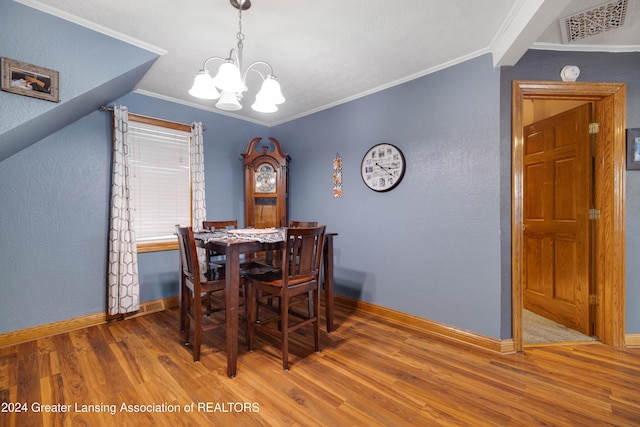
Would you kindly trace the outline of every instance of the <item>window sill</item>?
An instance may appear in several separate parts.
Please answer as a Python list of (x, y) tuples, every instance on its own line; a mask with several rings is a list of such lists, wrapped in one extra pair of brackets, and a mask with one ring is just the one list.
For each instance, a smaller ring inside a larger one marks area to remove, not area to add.
[(178, 250), (178, 244), (177, 240), (168, 240), (166, 241), (159, 241), (139, 243), (137, 245), (137, 253), (142, 253), (173, 250)]

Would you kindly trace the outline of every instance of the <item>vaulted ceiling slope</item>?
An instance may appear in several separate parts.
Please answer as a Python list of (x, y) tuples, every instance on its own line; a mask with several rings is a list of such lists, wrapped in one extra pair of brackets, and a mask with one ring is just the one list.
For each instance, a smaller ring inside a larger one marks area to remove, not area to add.
[(0, 161), (5, 159), (50, 135), (97, 109), (101, 105), (112, 101), (132, 91), (160, 55), (141, 48), (12, 1), (0, 0), (0, 56), (58, 71), (60, 78), (60, 103), (0, 91)]
[[(237, 43), (238, 13), (227, 0), (193, 0), (181, 3), (173, 0), (85, 0), (77, 3), (64, 0), (2, 0), (2, 9), (9, 3), (81, 26), (94, 35), (70, 38), (64, 31), (77, 26), (68, 24), (62, 33), (35, 28), (29, 39), (44, 38), (48, 50), (38, 51), (21, 41), (3, 55), (53, 68), (61, 62), (120, 72), (111, 79), (126, 81), (111, 99), (117, 99), (128, 86), (140, 93), (270, 126), (310, 114), (422, 76), (484, 54), (492, 54), (495, 67), (514, 65), (528, 49), (615, 51), (640, 51), (640, 0), (428, 0), (409, 2), (402, 0), (253, 0), (251, 8), (243, 13), (244, 64), (263, 59), (272, 65), (286, 99), (275, 114), (256, 113), (250, 107), (260, 81), (257, 75), (249, 74), (243, 110), (229, 114), (213, 108), (215, 101), (200, 100), (187, 94), (194, 77), (209, 56), (226, 56)], [(139, 64), (120, 64), (122, 55), (89, 47), (99, 35), (136, 48), (143, 59)], [(567, 38), (567, 18), (585, 13), (582, 23), (587, 23), (575, 38)], [(30, 24), (27, 17), (0, 18), (2, 26), (18, 27)], [(620, 9), (626, 14), (620, 25), (607, 26), (593, 19), (604, 17), (613, 22)], [(65, 108), (65, 103), (80, 95), (66, 92), (60, 104), (46, 108)], [(131, 82), (134, 72), (143, 63), (149, 67), (136, 82)], [(65, 83), (76, 78), (77, 71), (64, 69)], [(4, 41), (15, 38), (7, 28), (0, 28)], [(0, 159), (6, 131), (0, 128)], [(90, 94), (100, 83), (94, 82), (82, 92)]]

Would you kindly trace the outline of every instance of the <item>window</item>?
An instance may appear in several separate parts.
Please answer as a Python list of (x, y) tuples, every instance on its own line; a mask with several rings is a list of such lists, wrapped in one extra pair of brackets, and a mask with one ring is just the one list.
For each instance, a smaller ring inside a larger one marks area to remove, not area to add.
[(191, 225), (190, 153), (191, 129), (189, 125), (180, 124), (129, 114), (128, 136), (131, 149), (131, 163), (133, 182), (133, 202), (135, 221), (136, 237), (138, 252), (147, 252), (161, 250), (178, 249), (175, 234), (175, 224)]

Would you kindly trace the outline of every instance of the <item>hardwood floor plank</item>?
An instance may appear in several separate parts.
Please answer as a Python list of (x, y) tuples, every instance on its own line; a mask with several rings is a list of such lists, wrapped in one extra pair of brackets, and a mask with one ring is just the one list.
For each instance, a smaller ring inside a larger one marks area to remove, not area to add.
[[(20, 349), (17, 353), (17, 365), (16, 392), (17, 396), (21, 396), (20, 401), (29, 402), (39, 402), (41, 395), (38, 361), (38, 355), (37, 342), (31, 341), (20, 345)], [(42, 419), (41, 415), (31, 410), (25, 413), (21, 418), (25, 421), (26, 425), (41, 425)]]
[(282, 371), (279, 344), (258, 333), (255, 352), (248, 352), (241, 332), (237, 378), (226, 377), (225, 337), (221, 330), (208, 331), (203, 338), (201, 361), (194, 364), (191, 348), (183, 346), (178, 328), (178, 308), (115, 322), (111, 322), (0, 349), (0, 398), (1, 402), (70, 406), (70, 412), (42, 411), (0, 412), (0, 426), (164, 426), (168, 427), (233, 425), (264, 426), (533, 426), (640, 426), (640, 349), (617, 349), (600, 344), (527, 347), (524, 353), (500, 354), (427, 334), (395, 320), (336, 306), (336, 331), (330, 334), (321, 330), (321, 353), (313, 352), (311, 328), (304, 328), (291, 336), (290, 372)]
[[(255, 352), (250, 355), (257, 355), (244, 363), (248, 367), (242, 371), (247, 372), (246, 381), (250, 384), (254, 391), (252, 395), (244, 395), (247, 398), (261, 402), (261, 410), (268, 414), (270, 419), (274, 421), (279, 417), (278, 413), (288, 413), (294, 423), (311, 426), (342, 425), (332, 414), (335, 410), (335, 404), (336, 400), (331, 397), (330, 393), (318, 386), (312, 381), (308, 381), (302, 376), (294, 371), (293, 363), (289, 372), (282, 371), (280, 363), (275, 363), (271, 357), (265, 357)], [(278, 396), (276, 400), (269, 396), (270, 403), (264, 402), (266, 394), (263, 390), (277, 391), (268, 395)], [(282, 425), (283, 420), (278, 420), (277, 425)], [(303, 360), (295, 365), (302, 366)], [(299, 417), (304, 413), (304, 418)]]

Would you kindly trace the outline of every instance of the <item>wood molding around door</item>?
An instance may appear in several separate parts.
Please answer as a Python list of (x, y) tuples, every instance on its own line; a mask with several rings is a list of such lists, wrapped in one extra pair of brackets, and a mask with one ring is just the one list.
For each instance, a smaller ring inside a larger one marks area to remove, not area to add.
[(524, 165), (523, 104), (525, 99), (556, 100), (581, 100), (594, 102), (595, 108), (595, 121), (600, 124), (596, 139), (596, 165), (594, 174), (595, 188), (595, 208), (600, 210), (600, 216), (595, 225), (596, 248), (594, 257), (596, 292), (599, 302), (596, 308), (596, 335), (603, 343), (617, 347), (625, 347), (625, 153), (626, 83), (596, 83), (541, 81), (515, 81), (513, 83), (512, 90), (512, 329), (515, 351), (523, 351), (522, 324), (523, 296), (523, 249), (524, 233), (523, 174)]

